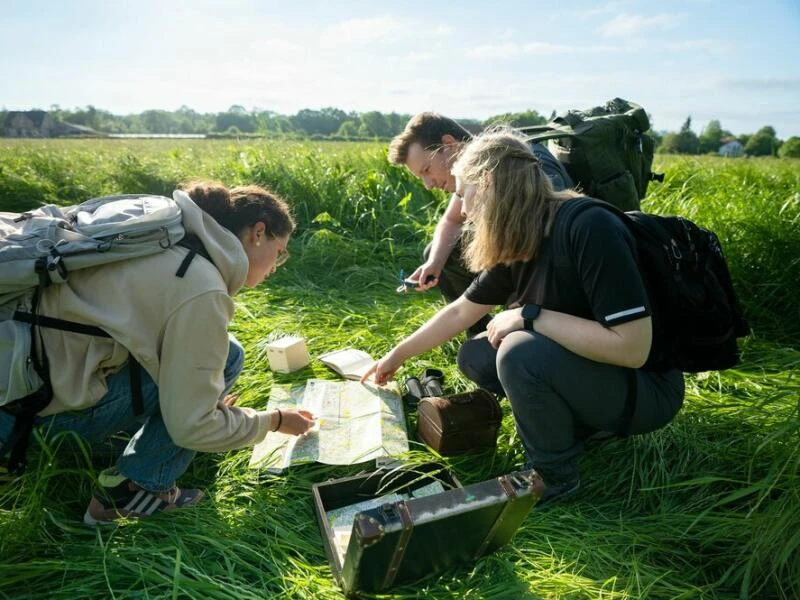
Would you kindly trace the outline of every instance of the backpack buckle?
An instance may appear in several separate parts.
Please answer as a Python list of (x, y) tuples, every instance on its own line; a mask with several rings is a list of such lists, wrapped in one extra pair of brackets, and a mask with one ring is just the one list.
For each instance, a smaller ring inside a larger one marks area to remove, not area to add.
[(56, 283), (63, 283), (68, 279), (68, 274), (66, 266), (61, 255), (54, 251), (51, 255), (47, 257), (47, 266), (46, 266), (50, 281)]
[(64, 283), (68, 277), (68, 272), (62, 256), (62, 255), (52, 248), (50, 254), (37, 259), (35, 265), (35, 272), (38, 274), (41, 286), (46, 287), (53, 283)]
[(673, 257), (677, 260), (681, 260), (683, 257), (678, 244), (674, 239), (670, 239), (670, 247)]
[(169, 229), (164, 225), (161, 229), (163, 233), (163, 237), (159, 239), (159, 245), (162, 249), (166, 249), (171, 248), (173, 244), (169, 234)]

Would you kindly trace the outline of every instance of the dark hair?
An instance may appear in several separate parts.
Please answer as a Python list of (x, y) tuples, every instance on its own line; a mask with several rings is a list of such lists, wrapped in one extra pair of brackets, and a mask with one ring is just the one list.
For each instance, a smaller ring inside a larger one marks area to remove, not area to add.
[(220, 224), (238, 237), (247, 228), (263, 221), (270, 238), (281, 237), (291, 234), (296, 227), (288, 205), (283, 199), (256, 185), (240, 186), (229, 189), (219, 182), (196, 180), (192, 180), (181, 185), (181, 187), (199, 207), (211, 216)]
[(403, 131), (391, 140), (387, 159), (393, 164), (404, 165), (407, 159), (409, 146), (415, 142), (420, 144), (423, 148), (433, 150), (441, 146), (443, 135), (450, 135), (460, 142), (465, 142), (471, 138), (471, 134), (462, 126), (452, 119), (433, 112), (424, 112), (416, 115), (409, 121)]

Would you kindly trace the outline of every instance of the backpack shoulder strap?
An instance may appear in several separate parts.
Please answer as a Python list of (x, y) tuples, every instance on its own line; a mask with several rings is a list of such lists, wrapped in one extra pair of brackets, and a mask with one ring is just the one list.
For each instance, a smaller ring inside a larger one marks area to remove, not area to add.
[(586, 210), (602, 203), (589, 197), (585, 196), (564, 201), (559, 207), (551, 235), (553, 239), (553, 247), (556, 252), (564, 256), (569, 256), (569, 244), (570, 232), (575, 219)]
[(214, 264), (206, 248), (198, 236), (194, 234), (187, 234), (176, 244), (188, 249), (189, 251), (176, 272), (176, 276), (180, 278), (184, 277), (195, 256), (199, 255)]
[[(561, 244), (566, 244), (567, 237), (574, 221), (581, 213), (592, 207), (599, 207), (615, 214), (630, 228), (630, 217), (622, 211), (608, 203), (588, 197), (581, 197), (564, 203), (558, 211), (566, 211), (565, 215), (560, 215), (560, 230)], [(627, 385), (627, 390), (622, 413), (615, 428), (615, 433), (621, 437), (627, 437), (630, 433), (631, 422), (636, 408), (638, 390), (636, 369), (625, 368)], [(562, 246), (562, 251), (566, 251), (566, 247)]]
[(577, 134), (569, 127), (559, 128), (548, 125), (543, 126), (527, 127), (520, 130), (523, 135), (525, 135), (526, 139), (529, 143), (538, 143), (549, 140), (569, 137), (573, 137)]
[[(634, 251), (637, 262), (639, 261), (639, 252), (637, 246), (637, 241), (641, 235), (642, 226), (636, 216), (640, 215), (646, 217), (647, 215), (638, 211), (633, 211), (629, 214), (607, 202), (589, 197), (582, 197), (566, 202), (558, 211), (567, 211), (559, 219), (559, 226), (562, 240), (559, 244), (565, 244), (574, 221), (585, 210), (592, 207), (598, 207), (614, 214), (620, 219), (634, 238)], [(561, 245), (561, 252), (566, 252), (566, 247)]]
[(614, 206), (604, 201), (584, 196), (576, 199), (566, 201), (559, 209), (559, 222), (564, 232), (569, 232), (573, 222), (579, 215), (587, 209), (593, 207), (599, 207), (615, 214), (628, 226), (630, 219), (628, 215)]

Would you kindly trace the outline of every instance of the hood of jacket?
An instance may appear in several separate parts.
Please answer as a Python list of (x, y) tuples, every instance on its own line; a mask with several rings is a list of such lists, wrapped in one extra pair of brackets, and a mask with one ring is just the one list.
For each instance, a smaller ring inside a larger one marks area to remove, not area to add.
[(213, 217), (203, 210), (183, 190), (174, 190), (173, 198), (182, 211), (183, 224), (187, 234), (194, 234), (200, 239), (214, 264), (219, 271), (230, 295), (235, 295), (245, 283), (249, 267), (249, 262), (241, 242), (233, 233), (219, 224)]

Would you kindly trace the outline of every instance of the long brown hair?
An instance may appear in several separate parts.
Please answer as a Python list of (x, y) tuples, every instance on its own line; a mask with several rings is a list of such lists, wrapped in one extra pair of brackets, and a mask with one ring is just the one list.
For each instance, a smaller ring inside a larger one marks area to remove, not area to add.
[(259, 222), (263, 222), (266, 228), (266, 234), (271, 238), (287, 236), (295, 230), (295, 223), (288, 205), (283, 199), (261, 187), (254, 185), (240, 186), (229, 189), (219, 182), (198, 180), (192, 180), (182, 184), (181, 187), (199, 207), (209, 214), (221, 225), (239, 237), (243, 231)]
[(523, 136), (508, 127), (503, 126), (489, 130), (477, 136), (464, 147), (452, 169), (453, 174), (469, 184), (475, 184), (477, 188), (473, 203), (474, 207), (470, 216), (471, 226), (467, 230), (465, 258), (468, 267), (476, 272), (501, 264), (508, 265), (517, 261), (529, 261), (537, 256), (543, 239), (550, 234), (557, 209), (562, 201), (579, 195), (573, 191), (556, 191)]

